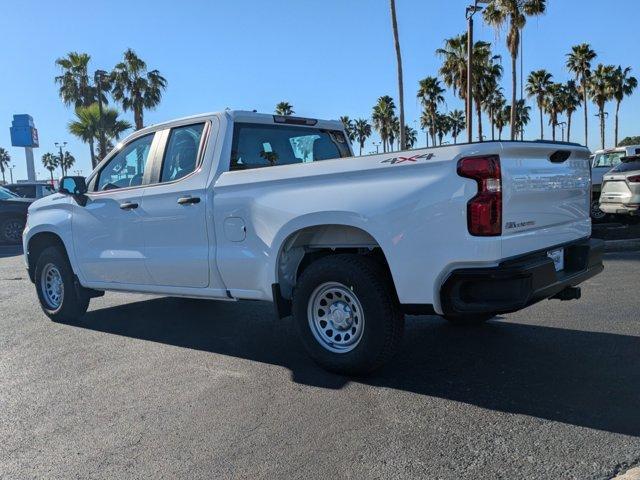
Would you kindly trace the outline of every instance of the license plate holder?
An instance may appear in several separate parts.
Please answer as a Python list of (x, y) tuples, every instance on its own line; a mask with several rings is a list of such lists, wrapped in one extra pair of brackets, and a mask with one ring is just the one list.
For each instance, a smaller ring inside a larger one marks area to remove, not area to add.
[(564, 270), (564, 249), (563, 248), (559, 249), (552, 250), (547, 252), (547, 256), (553, 260), (556, 272), (560, 272), (560, 271)]

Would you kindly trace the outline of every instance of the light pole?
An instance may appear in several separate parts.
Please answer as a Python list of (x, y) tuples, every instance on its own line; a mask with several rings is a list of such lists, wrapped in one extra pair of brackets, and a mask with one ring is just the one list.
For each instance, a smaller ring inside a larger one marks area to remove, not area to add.
[(376, 150), (376, 154), (380, 153), (379, 152), (379, 148), (381, 144), (381, 142), (372, 142), (373, 146), (375, 146)]
[(60, 165), (62, 173), (62, 176), (64, 176), (66, 172), (65, 173), (64, 158), (63, 151), (63, 147), (66, 147), (67, 143), (66, 141), (61, 143), (55, 142), (55, 144), (54, 145), (59, 148), (60, 157), (59, 155), (60, 163)]
[(559, 126), (561, 127), (562, 142), (563, 141), (564, 143), (565, 139), (565, 127), (567, 124), (567, 122), (561, 121), (563, 122), (558, 122), (554, 125)]
[(473, 126), (473, 110), (472, 87), (473, 76), (472, 72), (473, 58), (473, 17), (475, 13), (482, 11), (482, 7), (478, 6), (479, 3), (487, 4), (489, 0), (475, 0), (473, 5), (467, 6), (465, 15), (468, 23), (467, 40), (467, 77), (466, 108), (467, 131), (468, 143), (471, 143), (473, 139), (473, 134), (472, 130)]
[(15, 169), (15, 164), (14, 164), (9, 167), (10, 175), (10, 180), (13, 185), (13, 172), (12, 174), (14, 167)]
[(102, 123), (103, 116), (102, 93), (102, 87), (104, 83), (104, 77), (109, 74), (103, 70), (96, 70), (94, 76), (94, 81), (96, 85), (97, 89), (97, 98), (99, 110), (99, 131), (100, 153), (102, 156), (106, 155), (106, 141), (104, 129)]

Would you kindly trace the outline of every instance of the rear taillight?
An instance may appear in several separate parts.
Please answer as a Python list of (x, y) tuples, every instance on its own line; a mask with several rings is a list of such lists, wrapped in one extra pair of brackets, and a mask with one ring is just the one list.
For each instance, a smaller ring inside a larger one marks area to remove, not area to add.
[(628, 177), (627, 176), (627, 181), (633, 183), (640, 183), (640, 175), (636, 175)]
[(467, 220), (469, 234), (476, 236), (498, 236), (502, 234), (502, 196), (500, 160), (498, 156), (485, 156), (481, 157), (470, 157), (459, 160), (457, 168), (458, 175), (475, 180), (478, 185), (478, 193), (467, 203)]

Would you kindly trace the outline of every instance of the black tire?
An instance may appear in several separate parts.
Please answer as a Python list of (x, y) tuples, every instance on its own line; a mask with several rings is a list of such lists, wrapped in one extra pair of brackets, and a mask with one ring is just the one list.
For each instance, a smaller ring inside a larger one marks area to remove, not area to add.
[(451, 323), (451, 324), (459, 326), (476, 326), (481, 325), (485, 323), (496, 316), (495, 314), (480, 314), (476, 315), (446, 315), (442, 317)]
[(0, 220), (0, 243), (11, 244), (20, 244), (22, 240), (22, 233), (25, 227), (25, 219), (18, 217), (10, 217)]
[[(35, 275), (35, 286), (42, 310), (48, 317), (57, 322), (72, 322), (77, 320), (85, 314), (89, 305), (90, 297), (84, 288), (76, 282), (71, 266), (65, 252), (61, 251), (60, 247), (48, 247), (41, 253), (36, 262)], [(53, 305), (44, 291), (42, 278), (45, 271), (50, 266), (54, 266), (58, 271), (62, 280), (62, 291), (61, 300), (58, 305)]]
[[(404, 326), (404, 317), (390, 279), (384, 269), (372, 259), (358, 255), (340, 254), (319, 259), (307, 267), (299, 279), (293, 293), (293, 315), (301, 340), (312, 359), (326, 370), (336, 373), (348, 375), (360, 375), (367, 374), (380, 367), (395, 354), (402, 338)], [(356, 298), (362, 309), (362, 329), (358, 342), (352, 350), (345, 352), (334, 352), (329, 350), (316, 337), (309, 319), (309, 303), (314, 292), (323, 285), (336, 282), (349, 289), (348, 293)]]

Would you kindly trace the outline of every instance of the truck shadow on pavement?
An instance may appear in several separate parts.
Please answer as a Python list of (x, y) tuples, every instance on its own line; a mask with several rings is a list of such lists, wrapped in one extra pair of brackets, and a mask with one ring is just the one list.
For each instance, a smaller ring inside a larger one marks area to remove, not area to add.
[(640, 337), (563, 329), (495, 321), (478, 328), (462, 328), (451, 326), (437, 317), (408, 317), (402, 352), (388, 365), (372, 376), (352, 379), (326, 373), (311, 362), (297, 338), (291, 318), (275, 320), (271, 304), (214, 302), (169, 298), (160, 298), (91, 311), (73, 326), (282, 366), (290, 369), (294, 381), (323, 388), (339, 389), (350, 381), (448, 399), (492, 410), (527, 415), (605, 431), (640, 436)]

